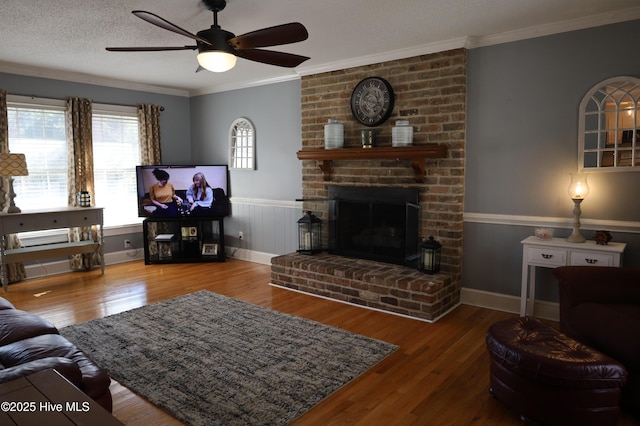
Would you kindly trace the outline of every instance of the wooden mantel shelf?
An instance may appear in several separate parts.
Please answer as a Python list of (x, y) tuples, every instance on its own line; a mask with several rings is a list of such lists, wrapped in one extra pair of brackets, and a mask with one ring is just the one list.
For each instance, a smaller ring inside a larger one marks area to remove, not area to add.
[(327, 149), (315, 149), (301, 150), (296, 153), (299, 160), (318, 160), (322, 162), (318, 165), (323, 172), (325, 181), (331, 180), (331, 165), (332, 160), (360, 160), (383, 159), (409, 159), (412, 167), (416, 176), (416, 181), (420, 182), (423, 181), (426, 174), (424, 160), (435, 158), (445, 158), (447, 154), (447, 149), (445, 145), (431, 144), (427, 145), (400, 147), (349, 148)]

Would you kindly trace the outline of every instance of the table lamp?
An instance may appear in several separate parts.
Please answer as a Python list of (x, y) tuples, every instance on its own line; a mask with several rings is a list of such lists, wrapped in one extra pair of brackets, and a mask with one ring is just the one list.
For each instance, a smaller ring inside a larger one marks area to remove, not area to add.
[(580, 221), (581, 209), (580, 204), (589, 193), (589, 187), (587, 183), (587, 174), (577, 173), (570, 173), (571, 181), (568, 188), (568, 192), (570, 197), (574, 203), (573, 216), (574, 214), (573, 230), (571, 235), (566, 240), (573, 243), (583, 243), (586, 241), (585, 237), (580, 234)]
[(0, 176), (8, 179), (9, 183), (9, 189), (10, 205), (7, 211), (9, 213), (20, 213), (21, 211), (15, 204), (14, 199), (16, 195), (14, 191), (13, 182), (13, 176), (28, 176), (28, 172), (26, 160), (24, 154), (0, 153)]

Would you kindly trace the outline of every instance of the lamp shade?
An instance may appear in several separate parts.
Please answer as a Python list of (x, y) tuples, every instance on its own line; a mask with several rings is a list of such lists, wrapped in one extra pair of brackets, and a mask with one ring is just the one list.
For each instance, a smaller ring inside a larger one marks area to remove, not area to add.
[(222, 51), (204, 51), (198, 54), (197, 58), (199, 65), (208, 70), (214, 72), (224, 72), (230, 70), (235, 66), (237, 59), (235, 55)]
[(570, 197), (575, 200), (578, 199), (582, 200), (582, 199), (586, 198), (589, 193), (589, 187), (587, 181), (587, 174), (581, 173), (570, 173), (571, 179), (568, 189), (568, 193)]
[(0, 153), (0, 176), (4, 177), (23, 176), (28, 176), (28, 172), (26, 160), (24, 154)]

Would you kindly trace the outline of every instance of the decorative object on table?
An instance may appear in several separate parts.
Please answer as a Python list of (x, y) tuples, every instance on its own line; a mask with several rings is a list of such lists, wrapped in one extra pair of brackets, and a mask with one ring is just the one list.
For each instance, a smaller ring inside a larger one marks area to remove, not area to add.
[(368, 129), (370, 130), (361, 130), (361, 139), (362, 147), (365, 148), (371, 148), (376, 145), (375, 144), (375, 135), (376, 131), (374, 130)]
[(553, 238), (553, 230), (548, 228), (536, 228), (535, 231), (535, 235), (538, 239), (543, 240), (548, 240), (552, 238)]
[(411, 146), (413, 141), (413, 127), (410, 125), (408, 120), (397, 120), (395, 125), (392, 129), (392, 147), (407, 146)]
[(594, 239), (598, 245), (608, 245), (608, 242), (612, 240), (612, 237), (609, 231), (603, 230), (598, 230), (600, 231), (596, 231), (594, 235)]
[(324, 141), (325, 149), (330, 149), (343, 148), (344, 144), (344, 126), (339, 120), (335, 119), (328, 119), (328, 123), (324, 127)]
[(435, 241), (433, 236), (431, 236), (419, 246), (419, 270), (428, 274), (434, 274), (440, 271), (441, 250), (442, 246), (439, 242)]
[(79, 207), (91, 207), (91, 195), (89, 191), (81, 191), (77, 193), (77, 202)]
[(9, 191), (8, 195), (10, 200), (10, 204), (6, 213), (19, 213), (22, 211), (15, 204), (14, 199), (16, 196), (13, 184), (14, 181), (13, 176), (28, 176), (28, 170), (26, 160), (24, 154), (0, 153), (0, 177), (4, 177), (8, 179), (9, 183)]
[(586, 198), (589, 193), (589, 187), (587, 181), (587, 174), (581, 173), (571, 173), (571, 179), (568, 191), (570, 197), (574, 203), (573, 213), (574, 217), (572, 234), (566, 240), (573, 243), (583, 243), (587, 240), (580, 232), (581, 202)]
[(392, 87), (389, 82), (380, 77), (370, 77), (362, 80), (355, 86), (351, 96), (351, 107), (352, 113), (355, 119), (362, 124), (370, 127), (374, 127), (380, 125), (388, 119), (392, 112), (394, 104), (394, 93)]
[[(109, 372), (120, 383), (188, 425), (287, 425), (398, 349), (395, 345), (309, 320), (206, 291), (197, 292), (63, 328), (60, 332)], [(148, 380), (152, 377), (162, 377), (162, 380)]]
[(311, 255), (322, 250), (321, 237), (321, 220), (309, 211), (307, 211), (305, 215), (297, 221), (298, 225), (298, 236), (299, 244), (297, 252), (303, 254)]

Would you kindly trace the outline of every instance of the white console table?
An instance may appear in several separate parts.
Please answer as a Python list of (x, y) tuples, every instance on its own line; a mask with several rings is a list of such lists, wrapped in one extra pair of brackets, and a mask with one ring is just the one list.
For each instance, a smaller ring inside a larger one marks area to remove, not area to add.
[[(85, 253), (97, 253), (100, 258), (102, 275), (104, 273), (103, 228), (103, 207), (69, 207), (65, 208), (50, 209), (8, 214), (4, 213), (0, 214), (0, 234), (3, 240), (0, 246), (0, 255), (1, 263), (0, 267), (1, 281), (5, 293), (8, 289), (8, 280), (6, 270), (6, 264), (36, 260), (44, 258), (60, 257)], [(98, 225), (98, 241), (84, 241), (57, 243), (4, 250), (4, 239), (7, 234), (14, 234), (22, 232), (64, 228), (92, 226)]]
[[(611, 266), (618, 267), (622, 266), (622, 255), (626, 247), (626, 243), (610, 243), (606, 245), (599, 245), (594, 241), (588, 240), (584, 243), (571, 243), (562, 238), (555, 238), (544, 240), (531, 236), (521, 241), (523, 248), (522, 274), (520, 316), (533, 315), (533, 307), (535, 300), (535, 275), (536, 267), (554, 268), (562, 266), (573, 265), (600, 266)], [(528, 307), (528, 299), (532, 300)]]

